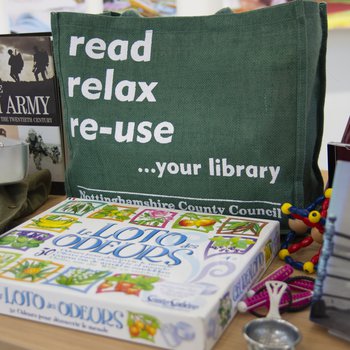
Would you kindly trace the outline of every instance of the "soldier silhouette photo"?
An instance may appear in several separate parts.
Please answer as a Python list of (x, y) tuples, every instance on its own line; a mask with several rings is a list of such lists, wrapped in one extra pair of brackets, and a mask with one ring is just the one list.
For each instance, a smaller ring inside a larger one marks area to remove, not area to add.
[(57, 146), (50, 146), (52, 147), (47, 146), (42, 137), (38, 132), (33, 129), (28, 130), (28, 135), (25, 141), (29, 144), (29, 154), (33, 155), (33, 159), (35, 166), (37, 170), (42, 170), (42, 162), (44, 157), (49, 157), (53, 164), (57, 164), (60, 160), (61, 154)]
[(16, 49), (14, 54), (13, 52), (14, 51), (10, 49), (9, 48), (8, 53), (10, 56), (8, 63), (9, 66), (10, 64), (10, 75), (14, 80), (15, 82), (19, 82), (20, 80), (19, 75), (21, 72), (23, 68), (24, 64), (21, 54), (16, 52)]
[(41, 75), (42, 79), (43, 80), (47, 80), (46, 71), (47, 66), (48, 68), (49, 60), (48, 55), (46, 51), (42, 50), (40, 50), (35, 46), (33, 47), (34, 51), (33, 60), (34, 62), (33, 71), (36, 81), (39, 81), (39, 74)]

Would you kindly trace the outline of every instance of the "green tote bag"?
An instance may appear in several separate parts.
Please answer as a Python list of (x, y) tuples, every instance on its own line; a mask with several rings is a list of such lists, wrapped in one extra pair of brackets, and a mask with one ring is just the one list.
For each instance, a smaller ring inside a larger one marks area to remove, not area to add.
[(56, 69), (61, 89), (65, 129), (69, 153), (66, 181), (66, 195), (94, 200), (104, 200), (120, 204), (143, 205), (166, 209), (180, 209), (213, 215), (228, 214), (285, 221), (280, 209), (281, 203), (288, 202), (300, 207), (310, 204), (322, 191), (322, 179), (317, 164), (323, 128), (323, 110), (325, 90), (325, 60), (327, 29), (325, 4), (300, 0), (272, 7), (240, 14), (228, 14), (223, 11), (215, 15), (194, 17), (147, 18), (107, 14), (93, 15), (70, 13), (52, 13), (52, 26)]

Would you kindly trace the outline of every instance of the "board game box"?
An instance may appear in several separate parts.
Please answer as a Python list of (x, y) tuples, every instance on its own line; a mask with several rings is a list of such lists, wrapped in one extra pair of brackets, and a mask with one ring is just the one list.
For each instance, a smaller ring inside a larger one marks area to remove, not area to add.
[(190, 212), (158, 207), (156, 201), (148, 207), (72, 198), (68, 198), (53, 208), (34, 217), (0, 237), (0, 313), (12, 316), (159, 347), (175, 349), (211, 349), (236, 313), (236, 305), (250, 287), (264, 272), (279, 248), (279, 223), (274, 221)]

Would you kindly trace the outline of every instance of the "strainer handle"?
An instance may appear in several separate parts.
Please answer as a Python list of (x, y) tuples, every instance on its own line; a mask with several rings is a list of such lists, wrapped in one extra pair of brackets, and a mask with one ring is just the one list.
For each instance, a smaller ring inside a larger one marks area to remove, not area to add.
[(266, 317), (266, 318), (271, 319), (281, 319), (279, 308), (280, 301), (288, 285), (284, 282), (278, 281), (268, 281), (265, 283), (268, 293), (270, 302), (270, 306), (269, 311)]

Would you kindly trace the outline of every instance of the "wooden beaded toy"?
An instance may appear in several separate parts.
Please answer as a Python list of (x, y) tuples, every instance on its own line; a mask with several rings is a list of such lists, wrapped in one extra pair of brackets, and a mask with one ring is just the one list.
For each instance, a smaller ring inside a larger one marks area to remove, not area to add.
[[(288, 215), (289, 218), (288, 223), (290, 230), (287, 235), (285, 240), (282, 244), (279, 253), (279, 258), (296, 269), (304, 271), (309, 273), (313, 273), (317, 267), (318, 262), (321, 249), (321, 246), (318, 253), (312, 257), (309, 261), (305, 262), (295, 261), (290, 255), (312, 244), (314, 241), (320, 244), (323, 242), (323, 234), (325, 230), (325, 225), (332, 189), (328, 188), (324, 193), (305, 209), (301, 209), (291, 205), (290, 203), (284, 203), (281, 208), (283, 214)], [(297, 243), (293, 243), (297, 235), (305, 234), (310, 232), (310, 234)]]

